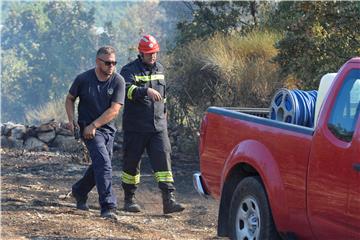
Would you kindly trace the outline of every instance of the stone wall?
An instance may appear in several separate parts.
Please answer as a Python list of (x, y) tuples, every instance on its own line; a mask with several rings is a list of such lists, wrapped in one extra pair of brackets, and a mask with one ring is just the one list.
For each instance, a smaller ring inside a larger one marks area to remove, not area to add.
[[(4, 123), (0, 123), (1, 129), (1, 148), (10, 148), (23, 149), (31, 151), (60, 151), (79, 154), (84, 154), (85, 161), (88, 157), (87, 150), (82, 140), (76, 139), (75, 138), (71, 131), (65, 128), (65, 124), (53, 121), (49, 121), (49, 122), (41, 124), (37, 126), (29, 126), (10, 122)], [(169, 134), (173, 155), (179, 152), (188, 152), (187, 150), (193, 147), (194, 144), (190, 137), (188, 138), (184, 137), (179, 127), (169, 127)], [(114, 153), (116, 150), (120, 154), (122, 153), (123, 139), (123, 131), (118, 131), (115, 136), (114, 145)]]
[[(9, 122), (1, 124), (1, 148), (10, 148), (25, 149), (31, 151), (61, 151), (73, 153), (84, 153), (85, 161), (88, 157), (87, 150), (82, 140), (75, 138), (71, 131), (65, 128), (65, 123), (54, 122), (53, 120), (46, 123), (41, 124), (38, 126), (28, 126)], [(122, 150), (122, 141), (123, 137), (121, 132), (117, 132), (115, 137), (114, 146), (114, 151)]]
[(47, 151), (52, 150), (70, 152), (77, 152), (82, 151), (83, 145), (80, 140), (76, 140), (73, 135), (72, 132), (64, 127), (64, 124), (53, 121), (48, 122), (37, 126), (28, 126), (20, 124), (16, 124), (11, 122), (1, 124), (1, 148), (17, 148), (29, 150), (36, 150)]

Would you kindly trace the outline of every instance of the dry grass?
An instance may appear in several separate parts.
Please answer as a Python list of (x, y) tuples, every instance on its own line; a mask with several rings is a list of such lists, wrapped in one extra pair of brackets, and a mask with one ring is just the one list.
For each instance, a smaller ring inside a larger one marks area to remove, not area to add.
[(279, 36), (278, 34), (267, 32), (253, 32), (244, 37), (235, 35), (233, 36), (226, 36), (218, 34), (207, 40), (197, 40), (191, 43), (183, 49), (178, 49), (168, 63), (177, 67), (170, 71), (170, 83), (173, 88), (174, 95), (184, 104), (201, 107), (203, 109), (211, 105), (234, 106), (245, 106), (252, 107), (265, 106), (271, 99), (270, 95), (282, 84), (278, 76), (278, 66), (272, 62), (272, 58), (278, 53), (274, 45)]
[[(58, 122), (66, 122), (68, 121), (66, 112), (65, 107), (65, 97), (64, 97), (47, 103), (33, 110), (28, 110), (26, 114), (26, 119), (27, 123), (31, 124), (35, 124), (47, 122), (53, 119)], [(121, 116), (122, 112), (120, 112), (118, 117), (115, 120), (115, 126), (119, 129), (121, 129), (122, 121)], [(75, 118), (77, 118), (77, 107), (79, 99), (77, 99), (75, 103)]]
[(53, 119), (58, 122), (65, 122), (67, 121), (67, 117), (65, 109), (65, 96), (64, 98), (60, 98), (53, 101), (47, 103), (33, 110), (28, 110), (26, 114), (26, 120), (27, 122), (32, 124), (39, 123), (43, 123)]
[[(225, 74), (234, 71), (238, 72), (247, 67), (246, 65), (257, 59), (269, 60), (278, 53), (274, 47), (275, 40), (279, 37), (275, 34), (266, 32), (253, 32), (245, 37), (235, 36), (230, 36), (226, 37), (219, 34), (215, 36), (207, 42), (209, 48), (204, 48), (203, 55), (206, 56), (205, 60), (205, 64), (215, 67), (217, 69), (221, 69)], [(263, 67), (258, 66), (260, 70)]]
[(187, 45), (178, 48), (165, 60), (165, 64), (168, 68), (168, 74), (167, 78), (170, 94), (169, 104), (170, 112), (170, 123), (174, 126), (183, 126), (186, 130), (184, 136), (187, 139), (192, 133), (193, 141), (198, 138), (196, 134), (199, 128), (199, 124), (205, 110), (210, 106), (253, 107), (268, 107), (272, 98), (273, 93), (279, 88), (283, 86), (283, 82), (279, 78), (278, 71), (279, 67), (271, 61), (278, 52), (274, 46), (276, 42), (281, 36), (275, 33), (254, 31), (245, 36), (234, 35), (228, 36), (218, 34), (206, 40), (196, 40)]

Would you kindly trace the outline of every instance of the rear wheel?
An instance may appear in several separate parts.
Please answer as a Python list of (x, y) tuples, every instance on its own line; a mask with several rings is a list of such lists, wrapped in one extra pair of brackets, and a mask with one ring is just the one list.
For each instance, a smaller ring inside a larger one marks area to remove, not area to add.
[(280, 239), (275, 227), (267, 198), (266, 193), (259, 177), (245, 177), (238, 185), (231, 200), (229, 224), (230, 224), (230, 235), (231, 239), (244, 240), (267, 240)]

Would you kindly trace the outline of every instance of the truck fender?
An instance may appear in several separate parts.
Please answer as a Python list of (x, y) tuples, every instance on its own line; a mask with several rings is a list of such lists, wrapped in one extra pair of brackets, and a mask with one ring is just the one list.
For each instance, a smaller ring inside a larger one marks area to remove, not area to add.
[(277, 161), (273, 157), (271, 153), (267, 148), (267, 147), (258, 141), (254, 140), (245, 140), (235, 146), (227, 159), (226, 159), (221, 177), (221, 193), (225, 183), (233, 169), (240, 164), (246, 164), (252, 167), (260, 176), (264, 185), (268, 198), (275, 224), (278, 230), (286, 229), (286, 225), (289, 221), (288, 208), (285, 191), (278, 167)]

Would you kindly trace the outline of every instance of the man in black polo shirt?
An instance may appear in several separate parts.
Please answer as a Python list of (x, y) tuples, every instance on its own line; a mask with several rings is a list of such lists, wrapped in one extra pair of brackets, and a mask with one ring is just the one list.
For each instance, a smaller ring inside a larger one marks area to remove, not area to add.
[(69, 122), (67, 127), (74, 132), (74, 123), (74, 104), (77, 97), (79, 97), (78, 114), (78, 123), (80, 128), (81, 136), (87, 146), (92, 162), (81, 179), (72, 186), (72, 194), (76, 200), (77, 208), (83, 210), (90, 209), (86, 203), (89, 191), (96, 185), (99, 197), (99, 201), (101, 209), (101, 216), (108, 218), (116, 218), (115, 211), (117, 206), (116, 197), (112, 188), (112, 167), (111, 162), (113, 147), (114, 137), (116, 129), (113, 121), (118, 114), (120, 109), (124, 103), (125, 89), (125, 83), (123, 78), (115, 72), (116, 59), (114, 47), (106, 46), (101, 48), (97, 51), (96, 58), (96, 67), (85, 72), (77, 76), (72, 85), (66, 98), (65, 106)]
[(171, 148), (167, 130), (166, 109), (166, 90), (163, 65), (156, 61), (157, 55), (160, 49), (159, 45), (153, 36), (147, 35), (141, 38), (138, 48), (139, 52), (139, 57), (122, 68), (121, 73), (126, 82), (126, 94), (123, 118), (124, 142), (124, 159), (122, 177), (122, 185), (125, 195), (124, 211), (137, 212), (141, 211), (140, 207), (135, 201), (134, 195), (140, 180), (140, 160), (145, 148), (150, 159), (151, 164), (154, 171), (155, 178), (162, 193), (163, 205), (163, 211), (165, 214), (184, 211), (184, 206), (176, 202), (174, 194), (175, 187), (171, 168), (171, 163), (170, 154)]

